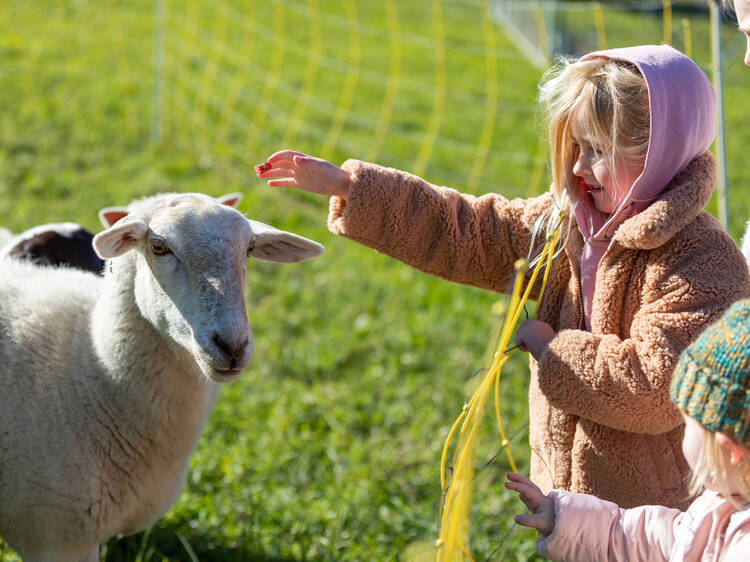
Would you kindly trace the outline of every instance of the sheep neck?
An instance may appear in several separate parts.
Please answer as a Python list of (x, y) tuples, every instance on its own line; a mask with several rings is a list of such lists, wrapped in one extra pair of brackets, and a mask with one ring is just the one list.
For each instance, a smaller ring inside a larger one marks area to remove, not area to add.
[[(117, 472), (128, 474), (137, 485), (135, 489), (150, 508), (155, 504), (164, 504), (164, 510), (174, 501), (183, 481), (189, 458), (216, 396), (217, 385), (203, 376), (191, 355), (166, 337), (144, 319), (134, 301), (133, 295), (135, 272), (132, 260), (120, 259), (104, 284), (93, 313), (93, 338), (98, 360), (101, 366), (102, 384), (108, 387), (106, 407), (100, 407), (95, 416), (100, 417), (100, 423), (108, 428), (106, 445), (109, 450), (124, 450), (122, 455), (106, 458)], [(147, 509), (145, 513), (137, 512), (121, 532), (137, 527), (153, 513), (158, 515), (158, 509)], [(176, 476), (166, 487), (164, 480), (165, 470)], [(96, 403), (102, 405), (100, 392)]]

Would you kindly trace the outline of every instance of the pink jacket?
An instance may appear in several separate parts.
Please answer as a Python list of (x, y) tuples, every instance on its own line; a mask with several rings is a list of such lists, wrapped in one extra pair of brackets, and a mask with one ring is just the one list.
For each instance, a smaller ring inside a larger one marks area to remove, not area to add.
[(589, 561), (618, 560), (631, 562), (648, 561), (698, 561), (747, 562), (750, 558), (750, 509), (738, 511), (730, 502), (715, 492), (707, 490), (693, 502), (685, 512), (660, 506), (645, 506), (624, 510), (615, 504), (590, 495), (555, 490), (550, 494), (555, 504), (556, 522), (553, 532), (537, 541), (536, 547), (539, 554), (553, 560), (582, 562)]

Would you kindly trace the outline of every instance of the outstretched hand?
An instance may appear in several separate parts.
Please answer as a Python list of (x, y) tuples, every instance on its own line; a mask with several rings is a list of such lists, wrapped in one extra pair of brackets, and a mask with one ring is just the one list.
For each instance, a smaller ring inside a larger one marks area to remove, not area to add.
[(279, 179), (271, 179), (267, 182), (269, 186), (284, 187), (293, 187), (318, 194), (346, 198), (349, 192), (350, 180), (349, 173), (325, 160), (294, 151), (285, 150), (274, 153), (262, 164), (255, 166), (255, 171), (259, 178), (281, 178)]
[(542, 493), (539, 487), (530, 480), (518, 474), (512, 473), (506, 473), (508, 480), (504, 485), (508, 489), (518, 492), (520, 498), (529, 510), (531, 514), (520, 514), (515, 516), (514, 521), (520, 525), (530, 527), (536, 529), (540, 535), (548, 536), (553, 530), (555, 523), (554, 501), (548, 496)]

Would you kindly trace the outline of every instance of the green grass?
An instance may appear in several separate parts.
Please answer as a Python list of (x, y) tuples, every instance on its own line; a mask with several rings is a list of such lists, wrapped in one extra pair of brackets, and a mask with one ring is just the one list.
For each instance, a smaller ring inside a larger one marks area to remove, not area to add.
[[(248, 309), (257, 344), (253, 362), (240, 379), (224, 387), (194, 455), (184, 491), (171, 511), (143, 534), (113, 539), (106, 545), (105, 560), (246, 561), (431, 559), (440, 499), (439, 461), (444, 439), (463, 402), (468, 381), (480, 363), (493, 322), (489, 310), (497, 295), (435, 279), (327, 232), (325, 201), (306, 194), (270, 189), (256, 179), (250, 166), (286, 145), (315, 154), (329, 149), (332, 162), (369, 155), (380, 163), (413, 171), (427, 154), (424, 176), (433, 182), (475, 192), (497, 191), (508, 196), (525, 196), (544, 188), (534, 181), (539, 138), (534, 95), (541, 72), (526, 62), (498, 27), (482, 27), (478, 0), (371, 2), (360, 0), (168, 2), (162, 140), (151, 143), (153, 2), (31, 2), (7, 0), (0, 13), (0, 160), (0, 225), (17, 231), (47, 221), (75, 220), (97, 231), (96, 210), (160, 191), (243, 192), (242, 210), (252, 217), (321, 241), (328, 247), (321, 259), (292, 266), (252, 262), (248, 283)], [(739, 236), (750, 210), (741, 150), (750, 143), (744, 99), (750, 79), (737, 56), (727, 67), (726, 85), (732, 235)], [(501, 486), (508, 463), (501, 456), (477, 477), (471, 548), (481, 561), (499, 544), (522, 505)], [(503, 371), (503, 415), (522, 471), (527, 469), (527, 361), (519, 353)], [(608, 18), (610, 46), (661, 41), (659, 22), (613, 12)], [(469, 182), (487, 109), (487, 52), (497, 72), (497, 110), (488, 154), (476, 186)], [(535, 532), (516, 529), (493, 559), (533, 559)], [(707, 65), (707, 23), (696, 16), (693, 42), (697, 60)], [(488, 415), (479, 458), (490, 458), (499, 448), (497, 432)], [(381, 143), (375, 133), (381, 115), (389, 116)], [(0, 542), (0, 562), (18, 559)], [(593, 23), (578, 18), (579, 34), (593, 31)], [(727, 26), (725, 41), (733, 50), (734, 32)]]

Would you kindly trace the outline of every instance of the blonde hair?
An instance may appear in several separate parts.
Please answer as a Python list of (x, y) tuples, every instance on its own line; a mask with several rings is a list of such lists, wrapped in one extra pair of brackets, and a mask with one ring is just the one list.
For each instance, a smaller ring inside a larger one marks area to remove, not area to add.
[[(702, 492), (708, 484), (722, 496), (727, 499), (738, 509), (744, 509), (750, 506), (750, 450), (746, 447), (739, 463), (733, 469), (727, 462), (726, 453), (717, 440), (714, 432), (699, 424), (701, 435), (701, 443), (697, 465), (691, 478), (689, 490), (692, 496)], [(740, 489), (732, 489), (730, 482), (730, 471), (736, 474), (737, 485)]]
[(612, 173), (624, 165), (642, 164), (648, 148), (650, 125), (649, 96), (645, 80), (634, 64), (601, 57), (597, 57), (582, 61), (572, 62), (566, 61), (546, 75), (546, 81), (540, 87), (540, 101), (547, 108), (553, 193), (560, 206), (565, 209), (578, 199), (577, 182), (572, 170), (578, 155), (572, 139), (572, 118), (580, 111), (586, 135), (610, 148), (605, 161)]

